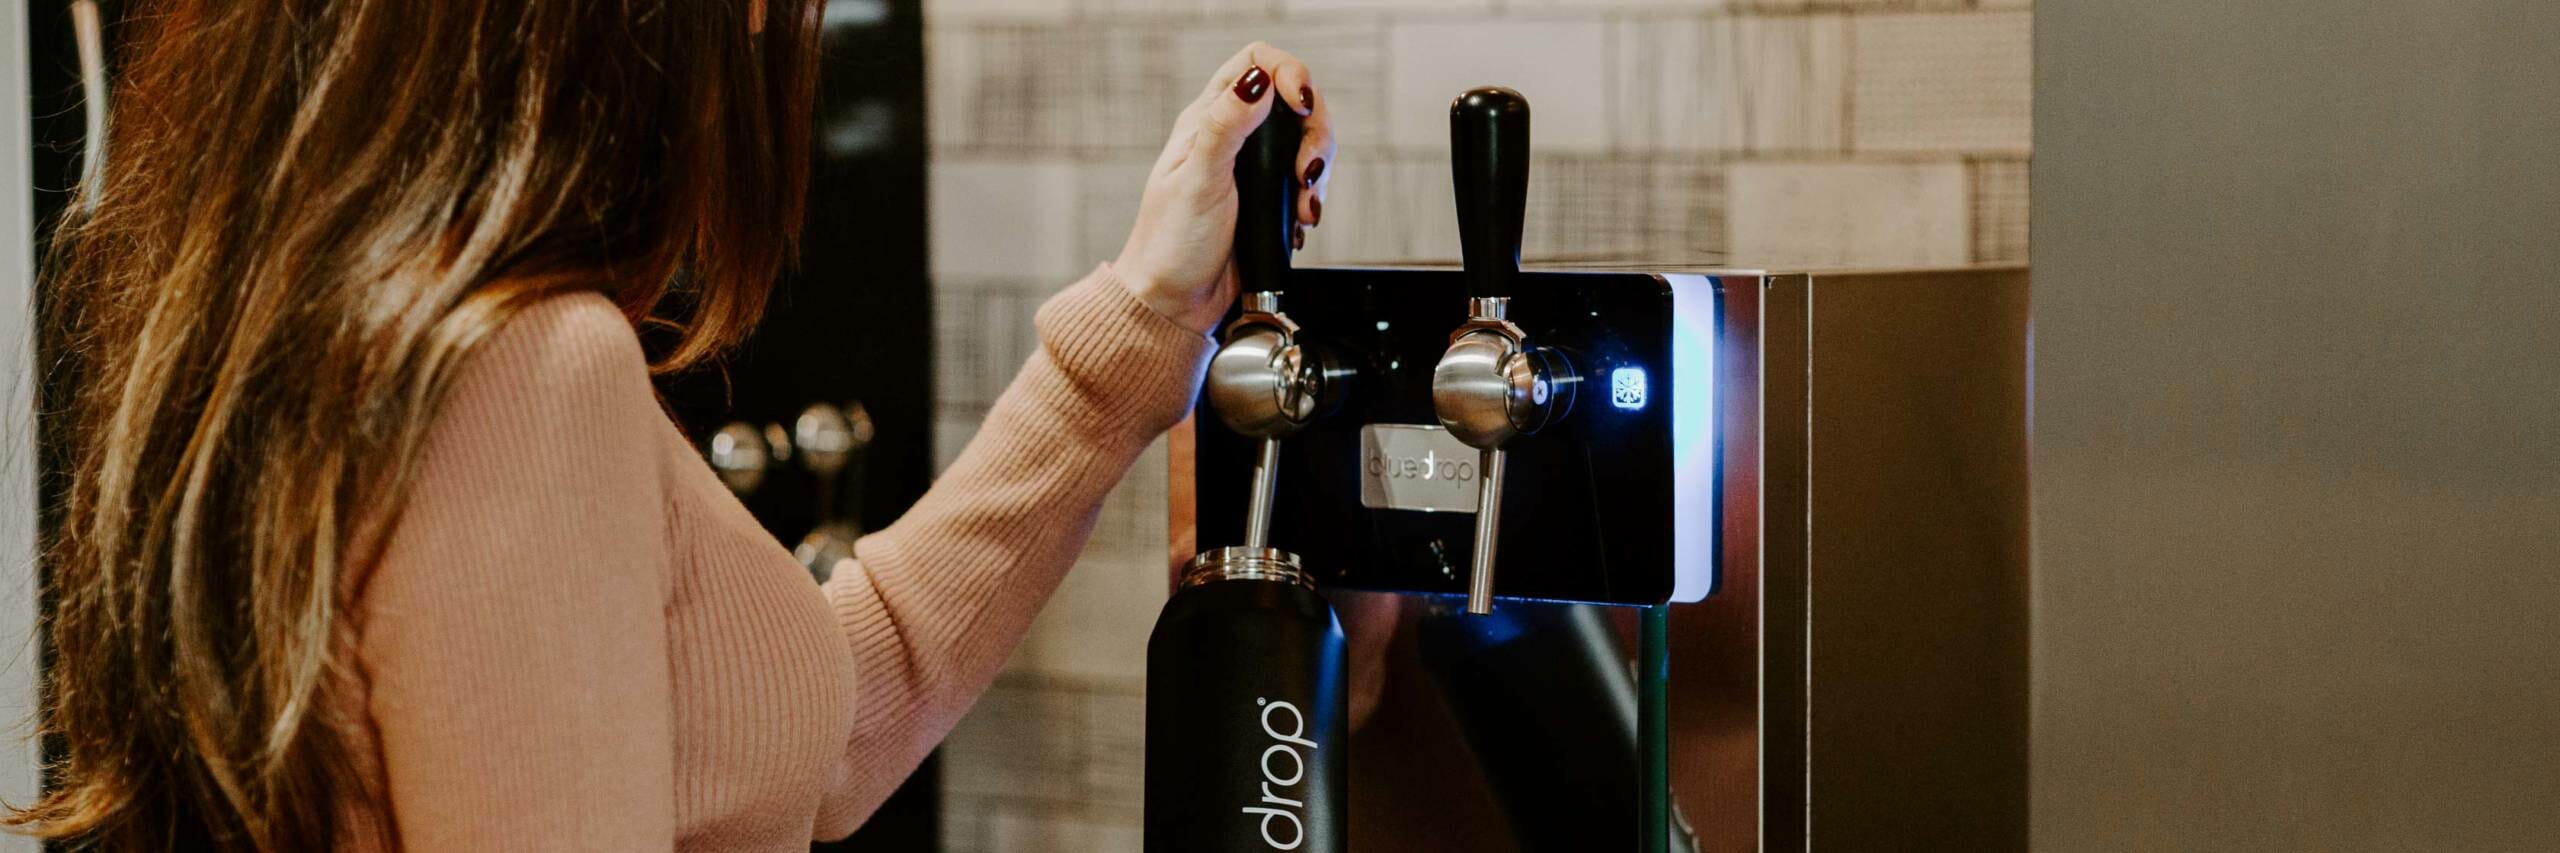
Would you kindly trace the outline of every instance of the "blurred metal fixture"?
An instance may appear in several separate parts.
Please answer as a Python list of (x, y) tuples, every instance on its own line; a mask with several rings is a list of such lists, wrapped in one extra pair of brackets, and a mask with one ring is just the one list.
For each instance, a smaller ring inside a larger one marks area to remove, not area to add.
[(794, 420), (793, 443), (801, 466), (813, 476), (817, 504), (815, 516), (818, 521), (793, 550), (795, 558), (821, 583), (828, 579), (838, 567), (853, 560), (853, 543), (863, 533), (858, 522), (859, 506), (839, 507), (836, 493), (847, 469), (854, 468), (857, 484), (862, 453), (876, 437), (876, 427), (866, 408), (857, 401), (838, 407), (822, 403), (809, 406)]
[(756, 428), (742, 422), (731, 422), (705, 440), (703, 450), (709, 464), (732, 493), (743, 497), (752, 493), (761, 485), (767, 469), (774, 460), (767, 443)]

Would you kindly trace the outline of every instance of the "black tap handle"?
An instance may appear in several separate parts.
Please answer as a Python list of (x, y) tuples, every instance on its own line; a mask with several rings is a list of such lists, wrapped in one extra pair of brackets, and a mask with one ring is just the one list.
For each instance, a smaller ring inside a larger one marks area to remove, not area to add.
[(1275, 94), (1266, 121), (1247, 138), (1235, 164), (1239, 203), (1234, 253), (1239, 282), (1243, 293), (1283, 290), (1290, 265), (1292, 234), (1297, 225), (1296, 204), (1301, 185), (1296, 175), (1296, 162), (1303, 131), (1303, 118)]
[(1450, 118), (1454, 186), (1465, 274), (1472, 297), (1508, 297), (1518, 270), (1525, 212), (1530, 150), (1530, 109), (1524, 95), (1504, 87), (1482, 87), (1465, 92), (1451, 103)]

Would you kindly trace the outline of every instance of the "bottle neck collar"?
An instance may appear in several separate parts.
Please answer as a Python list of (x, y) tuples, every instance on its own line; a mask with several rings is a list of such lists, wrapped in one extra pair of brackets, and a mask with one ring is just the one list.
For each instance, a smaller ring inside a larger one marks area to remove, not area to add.
[(1246, 580), (1288, 583), (1312, 590), (1316, 588), (1314, 578), (1301, 567), (1296, 554), (1269, 548), (1224, 547), (1202, 552), (1189, 562), (1182, 573), (1178, 586), (1183, 590), (1218, 581)]

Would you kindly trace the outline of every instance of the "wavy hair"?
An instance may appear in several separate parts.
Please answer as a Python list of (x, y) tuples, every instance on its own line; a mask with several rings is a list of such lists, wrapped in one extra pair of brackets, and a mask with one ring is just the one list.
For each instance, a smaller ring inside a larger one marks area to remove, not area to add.
[(367, 783), (351, 744), (350, 575), (396, 513), (426, 424), (464, 357), (523, 307), (564, 290), (603, 291), (635, 322), (666, 317), (680, 330), (654, 367), (669, 371), (714, 355), (756, 323), (771, 279), (795, 252), (808, 162), (820, 3), (779, 0), (765, 22), (747, 0), (166, 0), (145, 4), (126, 20), (103, 183), (60, 228), (46, 266), (48, 357), (63, 388), (68, 489), (48, 545), (51, 641), (44, 728), (64, 748), (45, 797), (7, 819), (19, 831), (97, 848), (287, 850), (331, 847), (351, 830), (344, 803)]

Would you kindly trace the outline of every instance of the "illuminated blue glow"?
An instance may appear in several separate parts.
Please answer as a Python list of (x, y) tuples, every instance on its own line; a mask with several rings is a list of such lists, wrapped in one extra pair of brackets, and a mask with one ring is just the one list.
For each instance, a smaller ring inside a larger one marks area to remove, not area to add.
[(1685, 603), (1699, 601), (1711, 593), (1716, 582), (1714, 563), (1717, 525), (1716, 475), (1720, 442), (1716, 441), (1715, 376), (1714, 354), (1718, 321), (1714, 279), (1701, 275), (1666, 275), (1673, 297), (1671, 378), (1667, 384), (1673, 407), (1674, 507), (1674, 588), (1671, 601)]
[(1620, 409), (1633, 410), (1644, 408), (1647, 396), (1647, 379), (1645, 371), (1640, 367), (1619, 367), (1612, 371), (1610, 383), (1612, 405)]

